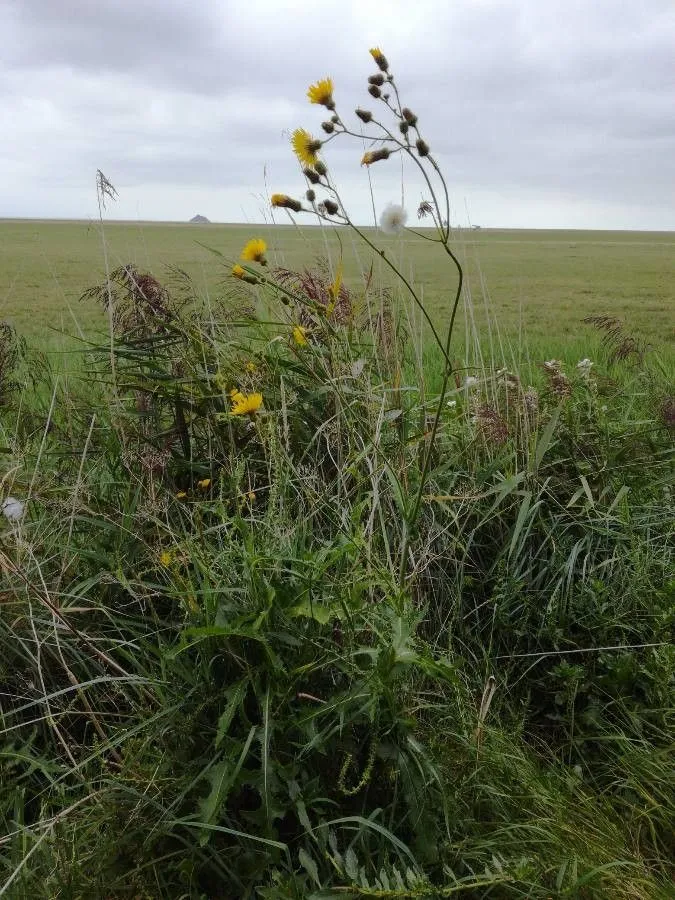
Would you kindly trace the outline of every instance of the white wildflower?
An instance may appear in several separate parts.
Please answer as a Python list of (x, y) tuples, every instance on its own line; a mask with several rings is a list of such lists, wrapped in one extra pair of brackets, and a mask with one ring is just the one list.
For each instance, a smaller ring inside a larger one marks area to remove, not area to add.
[(12, 496), (5, 498), (0, 507), (2, 513), (9, 522), (19, 522), (23, 516), (25, 508), (25, 504)]
[(562, 365), (560, 361), (555, 359), (551, 359), (544, 362), (544, 368), (551, 371), (556, 371), (556, 372), (560, 370)]
[(401, 232), (405, 225), (407, 220), (407, 214), (405, 210), (402, 206), (394, 204), (389, 204), (383, 211), (380, 217), (380, 226), (383, 232), (387, 234), (395, 234)]
[(455, 400), (448, 400), (446, 405), (450, 408), (453, 409), (457, 406), (457, 401)]
[(588, 358), (584, 358), (578, 362), (576, 367), (582, 376), (587, 378), (594, 363)]
[(464, 382), (464, 388), (467, 390), (474, 388), (479, 385), (479, 378), (470, 375), (465, 377)]

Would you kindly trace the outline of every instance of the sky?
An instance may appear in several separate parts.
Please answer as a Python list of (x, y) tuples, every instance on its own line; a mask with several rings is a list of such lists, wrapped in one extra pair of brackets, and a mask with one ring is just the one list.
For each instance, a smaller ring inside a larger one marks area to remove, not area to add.
[[(418, 115), (420, 128), (447, 180), (453, 224), (489, 227), (574, 228), (671, 230), (675, 228), (675, 0), (393, 0), (377, 3), (366, 0), (79, 0), (0, 0), (0, 108), (4, 126), (0, 152), (0, 217), (81, 218), (97, 217), (96, 170), (101, 169), (120, 195), (104, 214), (115, 219), (184, 221), (199, 213), (218, 223), (270, 221), (269, 195), (276, 191), (300, 197), (307, 187), (288, 143), (293, 128), (303, 127), (320, 137), (326, 110), (307, 101), (308, 84), (332, 76), (338, 112), (357, 130), (364, 128), (352, 113), (360, 105), (383, 117), (387, 111), (367, 94), (367, 77), (377, 71), (367, 50), (378, 45), (386, 55), (404, 102)], [(324, 157), (352, 220), (368, 224), (389, 203), (403, 201), (411, 216), (427, 193), (413, 163), (403, 165), (399, 155), (366, 169), (359, 164), (368, 140), (342, 136), (325, 147)]]

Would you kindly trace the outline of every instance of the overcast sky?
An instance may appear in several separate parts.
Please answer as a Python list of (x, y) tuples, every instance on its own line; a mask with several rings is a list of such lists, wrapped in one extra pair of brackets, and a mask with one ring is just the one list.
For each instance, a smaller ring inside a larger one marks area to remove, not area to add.
[[(344, 117), (358, 105), (377, 108), (366, 93), (366, 79), (375, 69), (367, 48), (379, 45), (388, 57), (405, 102), (419, 114), (421, 129), (448, 178), (455, 224), (514, 227), (675, 229), (675, 0), (354, 0), (0, 0), (0, 114), (3, 123), (0, 151), (0, 217), (88, 217), (96, 215), (95, 173), (99, 167), (119, 190), (119, 200), (107, 210), (111, 218), (184, 221), (199, 212), (214, 221), (261, 221), (267, 216), (266, 191), (300, 195), (306, 186), (288, 144), (289, 132), (300, 125), (319, 135), (323, 109), (306, 102), (307, 85), (323, 76), (333, 76), (337, 106)], [(367, 171), (358, 165), (365, 146), (344, 138), (327, 147), (326, 158), (353, 219), (372, 220)], [(370, 169), (378, 208), (401, 198), (401, 164), (391, 159)], [(416, 208), (422, 190), (409, 171), (404, 172), (406, 205)]]

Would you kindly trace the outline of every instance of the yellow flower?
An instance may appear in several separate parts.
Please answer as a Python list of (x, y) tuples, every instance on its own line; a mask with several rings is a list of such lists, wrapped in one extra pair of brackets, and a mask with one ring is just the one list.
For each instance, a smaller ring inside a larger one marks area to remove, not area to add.
[(266, 265), (265, 253), (267, 249), (266, 242), (262, 239), (252, 239), (244, 247), (241, 254), (241, 259), (244, 261), (258, 262), (262, 265)]
[(238, 415), (253, 414), (259, 409), (263, 401), (262, 393), (254, 393), (246, 395), (236, 391), (234, 395), (231, 394), (232, 402), (232, 415)]
[(295, 341), (298, 345), (303, 346), (307, 345), (307, 329), (303, 326), (297, 326), (293, 327), (293, 337)]
[(252, 361), (248, 361), (245, 365), (245, 371), (248, 373), (254, 373), (257, 371), (257, 367)]
[(256, 495), (254, 491), (249, 491), (247, 495), (247, 498), (250, 503), (254, 503), (256, 499)]
[(321, 141), (314, 139), (305, 129), (296, 129), (292, 135), (291, 143), (294, 151), (301, 164), (311, 166), (315, 166), (318, 161), (317, 151), (321, 148)]
[(168, 568), (172, 561), (172, 552), (165, 550), (160, 555), (159, 559), (161, 567)]
[(373, 151), (368, 151), (362, 156), (361, 165), (369, 166), (376, 162), (388, 159), (392, 152), (386, 147), (381, 148)]
[(176, 499), (177, 499), (181, 500), (186, 498), (188, 494), (184, 491), (180, 491), (176, 493)]
[(379, 47), (375, 47), (370, 49), (369, 51), (374, 60), (381, 71), (387, 71), (388, 67), (388, 61)]
[(335, 106), (332, 95), (333, 89), (333, 83), (331, 78), (327, 77), (310, 86), (307, 92), (307, 96), (312, 104), (317, 104), (325, 106), (329, 109), (334, 109)]
[(274, 193), (271, 197), (271, 206), (279, 208), (289, 208), (296, 212), (302, 211), (302, 204), (298, 201), (284, 194)]
[(240, 279), (244, 279), (247, 273), (241, 265), (237, 264), (233, 268), (231, 274), (235, 277)]
[(197, 481), (197, 485), (201, 490), (205, 490), (209, 487), (211, 483), (211, 479), (210, 478), (207, 478)]

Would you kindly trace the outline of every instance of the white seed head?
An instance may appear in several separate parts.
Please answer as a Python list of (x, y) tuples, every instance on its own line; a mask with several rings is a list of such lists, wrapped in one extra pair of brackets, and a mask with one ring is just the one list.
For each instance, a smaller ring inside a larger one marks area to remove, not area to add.
[(380, 217), (380, 226), (383, 232), (387, 234), (395, 234), (401, 232), (405, 225), (407, 220), (407, 214), (405, 210), (402, 206), (394, 204), (389, 204), (383, 211)]
[(20, 521), (24, 513), (25, 508), (25, 504), (16, 498), (10, 496), (3, 500), (0, 509), (7, 520), (11, 522), (16, 522)]

